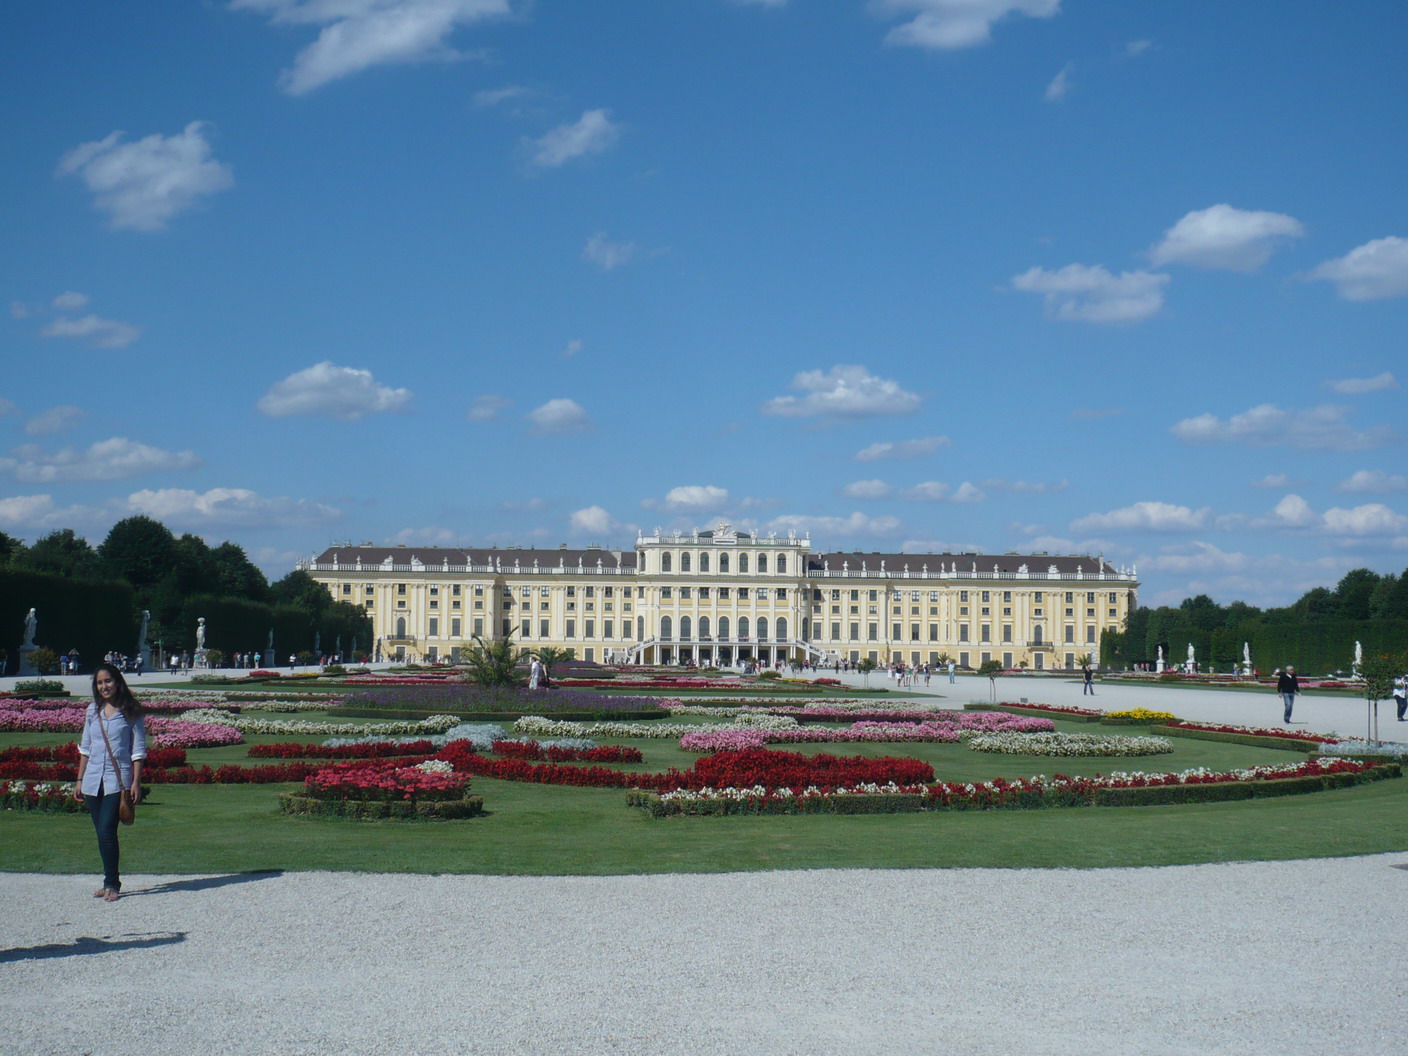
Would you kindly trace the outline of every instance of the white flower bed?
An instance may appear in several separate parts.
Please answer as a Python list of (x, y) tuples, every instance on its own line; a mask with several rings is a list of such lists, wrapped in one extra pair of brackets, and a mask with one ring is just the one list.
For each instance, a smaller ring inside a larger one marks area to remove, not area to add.
[(996, 733), (975, 735), (967, 740), (968, 746), (975, 751), (1005, 754), (1080, 757), (1118, 757), (1168, 754), (1174, 751), (1172, 742), (1166, 738), (1074, 733)]
[(546, 737), (609, 737), (677, 739), (689, 733), (712, 732), (741, 729), (783, 730), (797, 728), (799, 724), (794, 718), (754, 714), (737, 715), (734, 722), (726, 724), (693, 725), (651, 722), (577, 722), (553, 720), (537, 716), (526, 716), (517, 720), (514, 725), (515, 733), (536, 738)]
[(255, 718), (218, 709), (199, 709), (183, 713), (176, 721), (215, 723), (233, 727), (246, 734), (267, 735), (300, 735), (323, 736), (350, 735), (370, 736), (430, 734), (442, 733), (461, 723), (460, 717), (445, 715), (433, 715), (424, 720), (356, 723), (301, 720), (274, 720)]
[(1408, 744), (1396, 742), (1386, 742), (1370, 741), (1361, 739), (1319, 744), (1319, 753), (1326, 755), (1366, 755), (1389, 756), (1408, 761)]

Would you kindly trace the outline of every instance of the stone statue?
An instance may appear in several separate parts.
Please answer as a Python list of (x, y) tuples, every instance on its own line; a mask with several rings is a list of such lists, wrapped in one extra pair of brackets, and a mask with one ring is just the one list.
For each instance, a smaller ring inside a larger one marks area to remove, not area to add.
[(206, 619), (202, 617), (198, 619), (198, 624), (196, 632), (196, 651), (202, 651), (205, 649), (206, 633)]
[(1162, 645), (1157, 645), (1156, 672), (1162, 673), (1164, 669), (1164, 655)]
[(1243, 664), (1250, 667), (1251, 658), (1250, 657), (1249, 642), (1244, 641), (1243, 652)]
[(37, 620), (36, 609), (32, 607), (28, 612), (24, 621), (24, 635), (23, 646), (34, 646), (34, 640), (37, 629)]
[(1195, 649), (1193, 643), (1188, 643), (1187, 655), (1187, 659), (1190, 664), (1195, 663)]
[(1353, 673), (1354, 677), (1359, 677), (1362, 663), (1362, 645), (1360, 641), (1355, 641), (1353, 668)]

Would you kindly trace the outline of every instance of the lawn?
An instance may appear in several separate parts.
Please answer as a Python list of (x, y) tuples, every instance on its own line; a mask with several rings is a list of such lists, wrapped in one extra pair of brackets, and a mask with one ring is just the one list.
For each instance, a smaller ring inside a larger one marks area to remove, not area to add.
[[(594, 875), (813, 868), (1054, 867), (1141, 866), (1364, 854), (1408, 849), (1408, 781), (1393, 780), (1332, 792), (1220, 804), (853, 816), (678, 818), (655, 820), (625, 805), (625, 791), (552, 787), (475, 778), (472, 790), (484, 797), (487, 816), (453, 823), (355, 822), (288, 817), (277, 812), (277, 794), (293, 785), (154, 785), (136, 828), (122, 831), (125, 871), (153, 873), (240, 872), (268, 869), (548, 875)], [(981, 781), (997, 776), (1230, 767), (1291, 762), (1302, 756), (1288, 752), (1177, 737), (1174, 754), (1138, 759), (1059, 759), (978, 754), (961, 745), (933, 744), (806, 746), (797, 750), (912, 756), (929, 760), (945, 781)], [(8, 871), (87, 872), (97, 868), (93, 832), (86, 816), (9, 812), (0, 818), (0, 855)], [(623, 769), (660, 770), (694, 761), (673, 740), (631, 739), (646, 761)], [(189, 752), (192, 764), (248, 763), (247, 745)], [(64, 743), (63, 734), (0, 735), (0, 745)], [(254, 736), (248, 743), (285, 742), (289, 737)], [(1058, 728), (1089, 733), (1089, 725), (1058, 723)], [(1125, 726), (1119, 733), (1147, 732)]]

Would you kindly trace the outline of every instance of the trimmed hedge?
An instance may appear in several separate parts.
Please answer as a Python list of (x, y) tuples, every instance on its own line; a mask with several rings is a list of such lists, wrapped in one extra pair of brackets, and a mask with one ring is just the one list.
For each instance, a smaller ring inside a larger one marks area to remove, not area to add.
[(627, 805), (642, 809), (652, 818), (686, 815), (696, 816), (779, 815), (810, 814), (848, 815), (865, 815), (919, 812), (928, 809), (926, 796), (918, 793), (876, 794), (859, 794), (812, 798), (807, 800), (781, 799), (684, 801), (664, 801), (658, 793), (634, 789), (627, 794)]
[(1257, 747), (1312, 753), (1319, 751), (1321, 742), (1317, 740), (1261, 736), (1253, 734), (1244, 734), (1205, 730), (1192, 730), (1180, 727), (1157, 725), (1150, 728), (1152, 733), (1167, 736), (1177, 736), (1238, 744)]
[(1221, 802), (1302, 794), (1348, 787), (1401, 776), (1402, 770), (1398, 764), (1387, 764), (1368, 771), (1265, 780), (1211, 784), (1101, 790), (1096, 794), (1095, 806), (1142, 806), (1187, 803)]
[(483, 815), (483, 796), (471, 795), (459, 800), (432, 801), (323, 799), (300, 793), (282, 793), (279, 798), (281, 812), (289, 815), (355, 820), (456, 820)]

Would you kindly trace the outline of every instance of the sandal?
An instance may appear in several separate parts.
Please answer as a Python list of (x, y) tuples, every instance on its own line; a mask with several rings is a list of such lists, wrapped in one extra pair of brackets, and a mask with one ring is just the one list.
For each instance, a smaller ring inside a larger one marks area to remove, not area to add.
[(120, 899), (120, 894), (118, 890), (110, 889), (103, 895), (103, 901), (108, 902), (114, 902)]

